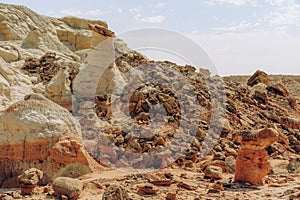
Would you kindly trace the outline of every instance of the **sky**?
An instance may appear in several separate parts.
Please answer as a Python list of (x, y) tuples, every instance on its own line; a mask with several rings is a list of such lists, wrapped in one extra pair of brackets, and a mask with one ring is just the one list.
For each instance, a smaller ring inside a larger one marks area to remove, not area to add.
[[(300, 0), (188, 0), (184, 1), (180, 0), (114, 0), (110, 1), (98, 0), (54, 0), (48, 1), (26, 0), (0, 0), (4, 3), (19, 4), (24, 5), (41, 14), (55, 17), (74, 16), (92, 19), (98, 19), (106, 21), (109, 25), (109, 28), (118, 34), (137, 29), (153, 27), (175, 31), (186, 36), (203, 48), (215, 64), (217, 70), (220, 75), (231, 75), (253, 74), (258, 68), (270, 74), (291, 74), (300, 75)], [(177, 56), (164, 54), (159, 52), (153, 52), (149, 53), (145, 52), (150, 58), (159, 59), (167, 59), (184, 64), (182, 60), (175, 58)]]

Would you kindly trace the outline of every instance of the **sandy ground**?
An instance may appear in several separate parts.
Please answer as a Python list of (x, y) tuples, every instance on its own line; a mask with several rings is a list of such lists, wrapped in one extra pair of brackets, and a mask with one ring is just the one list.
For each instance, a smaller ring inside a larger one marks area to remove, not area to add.
[[(165, 200), (168, 193), (176, 195), (176, 199), (181, 200), (224, 199), (233, 200), (250, 200), (254, 199), (265, 200), (288, 199), (300, 199), (300, 174), (289, 174), (286, 169), (287, 161), (281, 160), (271, 160), (271, 162), (274, 173), (265, 177), (263, 186), (238, 186), (235, 188), (228, 188), (224, 187), (224, 192), (218, 183), (220, 182), (224, 184), (232, 182), (234, 174), (223, 174), (223, 179), (219, 180), (204, 179), (204, 175), (195, 163), (194, 168), (188, 168), (184, 169), (176, 166), (164, 169), (148, 171), (121, 169), (104, 171), (86, 175), (80, 178), (84, 183), (84, 189), (80, 197), (83, 200), (91, 200), (102, 199), (103, 194), (108, 186), (112, 184), (121, 185), (129, 192), (129, 196), (134, 200), (146, 200), (150, 199), (161, 200)], [(59, 199), (53, 195), (53, 191), (50, 185), (37, 188), (37, 193), (30, 196), (24, 196), (20, 195), (20, 189), (0, 190), (0, 193), (8, 193), (16, 199)], [(139, 188), (147, 186), (153, 189), (157, 194), (147, 195), (139, 193)], [(158, 186), (154, 181), (165, 181), (168, 186)]]

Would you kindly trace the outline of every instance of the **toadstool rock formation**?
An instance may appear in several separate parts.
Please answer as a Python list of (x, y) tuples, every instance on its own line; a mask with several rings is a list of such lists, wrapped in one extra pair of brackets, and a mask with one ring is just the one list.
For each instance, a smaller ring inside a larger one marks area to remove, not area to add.
[(263, 184), (262, 179), (267, 175), (270, 170), (270, 164), (268, 160), (268, 156), (267, 151), (264, 149), (277, 141), (279, 133), (274, 129), (270, 128), (267, 128), (254, 131), (244, 131), (233, 134), (233, 139), (241, 143), (241, 148), (238, 153), (236, 160), (235, 178), (234, 179), (235, 181), (246, 182), (251, 184), (258, 185)]

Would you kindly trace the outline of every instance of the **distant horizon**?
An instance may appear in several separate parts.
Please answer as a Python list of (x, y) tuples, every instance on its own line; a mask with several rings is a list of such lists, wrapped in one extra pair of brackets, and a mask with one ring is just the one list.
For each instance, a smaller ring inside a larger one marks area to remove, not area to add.
[[(240, 74), (249, 75), (260, 69), (270, 74), (300, 75), (300, 0), (238, 0), (234, 1), (230, 0), (214, 0), (192, 1), (188, 4), (180, 1), (163, 0), (143, 1), (139, 1), (135, 0), (127, 2), (119, 0), (111, 2), (100, 0), (88, 0), (86, 1), (72, 0), (44, 2), (43, 3), (27, 0), (3, 0), (4, 3), (23, 5), (40, 14), (58, 18), (71, 15), (76, 17), (102, 20), (108, 22), (109, 28), (117, 34), (135, 29), (153, 27), (172, 30), (182, 33), (203, 47), (216, 65), (218, 73), (221, 76)], [(166, 56), (165, 60), (170, 60)]]

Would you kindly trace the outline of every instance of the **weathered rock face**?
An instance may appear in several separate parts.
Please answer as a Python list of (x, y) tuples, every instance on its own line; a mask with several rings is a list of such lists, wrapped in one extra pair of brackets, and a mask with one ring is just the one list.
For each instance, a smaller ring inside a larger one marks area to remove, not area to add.
[(37, 94), (33, 94), (27, 96), (24, 100), (16, 103), (0, 113), (0, 185), (4, 187), (15, 186), (17, 185), (16, 179), (17, 175), (21, 174), (23, 170), (33, 166), (43, 171), (44, 173), (43, 183), (49, 181), (59, 168), (70, 163), (77, 162), (90, 166), (91, 163), (88, 155), (80, 141), (80, 136), (81, 132), (80, 127), (71, 114), (65, 109), (52, 102), (41, 95)]
[(257, 185), (258, 184), (263, 184), (262, 179), (269, 173), (270, 169), (270, 164), (268, 161), (268, 154), (265, 148), (277, 141), (279, 135), (277, 131), (273, 129), (268, 128), (255, 131), (244, 131), (234, 134), (233, 139), (238, 142), (240, 142), (242, 146), (238, 153), (236, 160), (235, 181), (239, 181)]
[[(61, 19), (57, 19), (40, 15), (23, 6), (0, 4), (0, 55), (8, 62), (14, 62), (22, 59), (23, 54), (25, 58), (49, 52), (54, 52), (62, 54), (72, 60), (74, 59), (78, 61), (80, 58), (76, 55), (76, 51), (95, 47), (96, 42), (99, 42), (99, 35), (93, 31), (90, 30), (89, 24), (93, 26), (96, 25), (110, 32), (106, 22), (99, 20), (89, 20), (73, 17), (65, 17)], [(8, 45), (6, 41), (10, 41)]]
[(71, 27), (78, 29), (87, 29), (89, 28), (89, 24), (97, 24), (106, 28), (108, 28), (108, 26), (106, 22), (99, 20), (91, 20), (80, 18), (75, 17), (71, 16), (67, 16), (69, 17), (63, 17), (61, 20), (67, 24)]
[[(4, 108), (11, 104), (15, 102), (23, 99), (26, 94), (33, 93), (31, 80), (29, 78), (13, 67), (6, 63), (2, 63), (0, 67), (0, 96), (2, 96), (2, 98), (8, 100), (2, 103), (2, 104)], [(0, 110), (1, 108), (1, 104), (0, 106)]]

